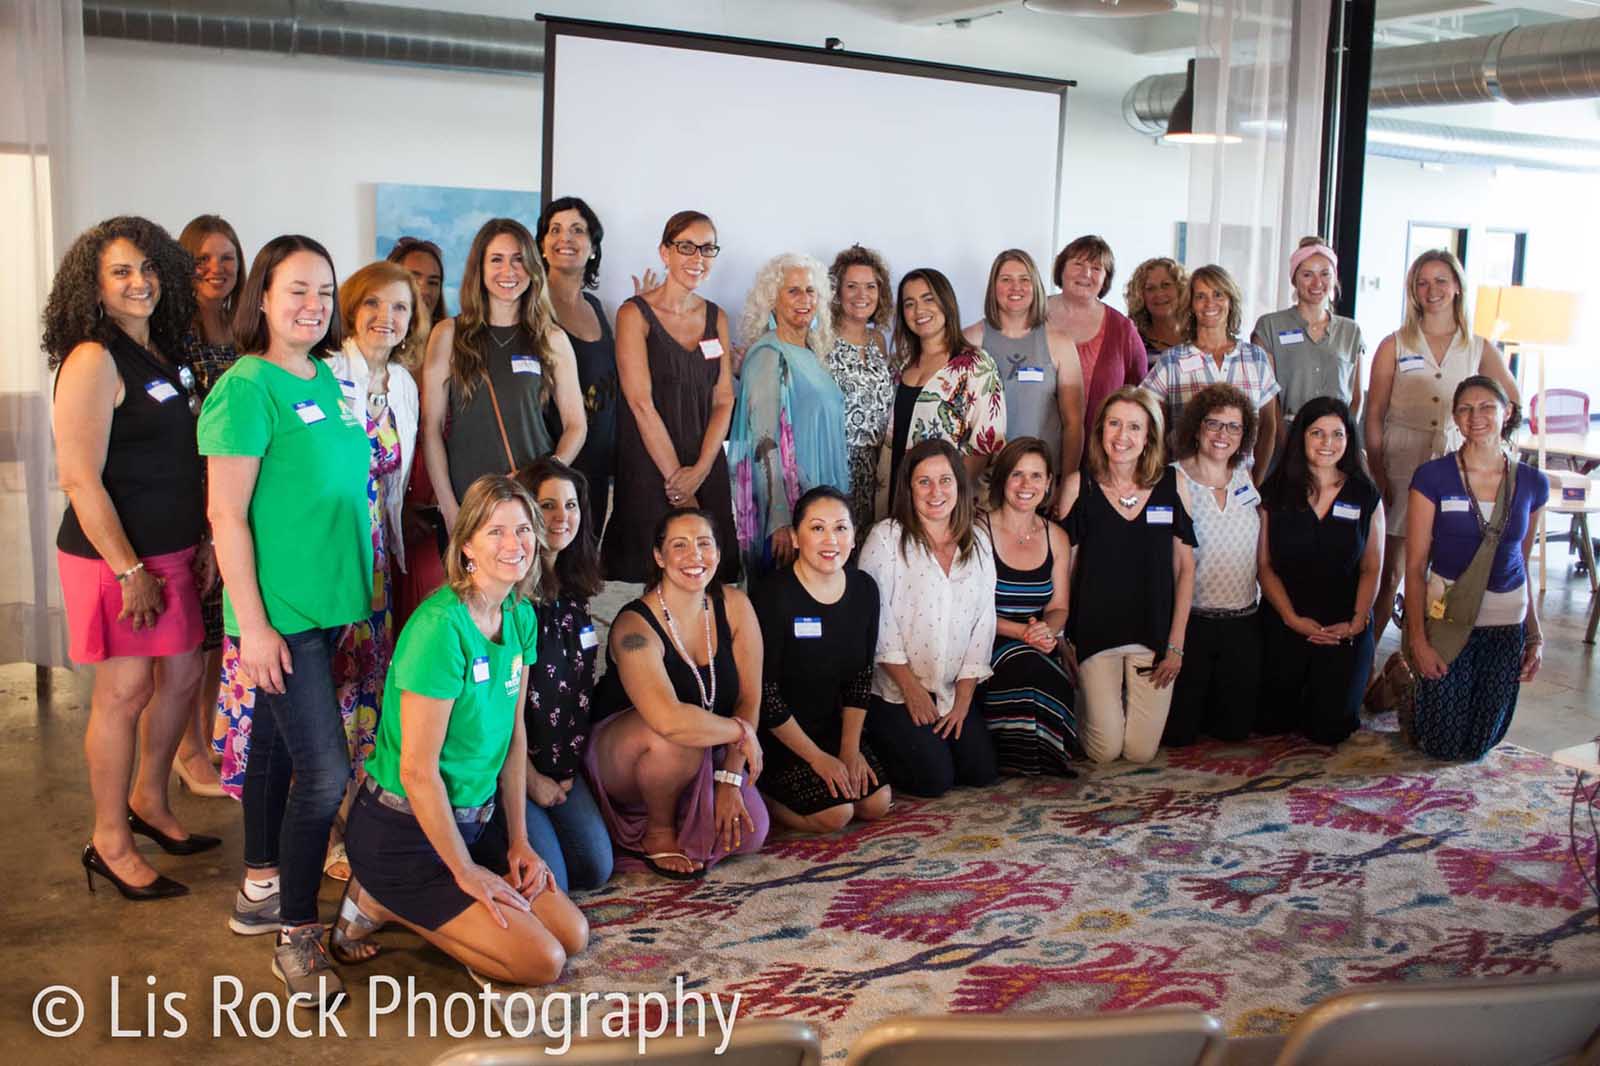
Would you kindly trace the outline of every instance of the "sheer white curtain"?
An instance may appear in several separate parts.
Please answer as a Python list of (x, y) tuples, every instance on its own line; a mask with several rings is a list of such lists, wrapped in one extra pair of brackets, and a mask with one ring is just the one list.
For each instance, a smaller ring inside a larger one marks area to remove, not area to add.
[(31, 662), (45, 666), (66, 665), (65, 630), (53, 542), (64, 504), (55, 476), (49, 417), (50, 379), (40, 347), (40, 320), (57, 259), (79, 227), (81, 168), (71, 156), (71, 129), (80, 128), (84, 92), (84, 51), (80, 0), (27, 0), (0, 5), (0, 233), (4, 234), (5, 258), (0, 270), (0, 662)]
[(1200, 24), (1194, 102), (1195, 129), (1227, 134), (1225, 141), (1190, 146), (1190, 192), (1185, 259), (1188, 267), (1219, 262), (1234, 276), (1245, 296), (1243, 327), (1247, 332), (1257, 315), (1287, 305), (1290, 294), (1287, 278), (1287, 259), (1300, 237), (1315, 232), (1319, 191), (1323, 91), (1331, 0), (1199, 0)]

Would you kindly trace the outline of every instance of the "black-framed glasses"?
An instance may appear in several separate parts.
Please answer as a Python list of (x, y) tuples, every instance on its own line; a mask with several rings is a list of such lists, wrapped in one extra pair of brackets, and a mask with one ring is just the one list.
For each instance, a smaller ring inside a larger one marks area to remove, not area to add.
[(697, 254), (704, 258), (714, 258), (720, 253), (720, 246), (715, 243), (696, 244), (686, 240), (680, 240), (669, 243), (671, 247), (681, 255), (688, 257)]
[(1212, 418), (1205, 418), (1202, 423), (1203, 428), (1207, 431), (1212, 433), (1225, 434), (1229, 436), (1242, 436), (1244, 426), (1240, 422), (1225, 422)]

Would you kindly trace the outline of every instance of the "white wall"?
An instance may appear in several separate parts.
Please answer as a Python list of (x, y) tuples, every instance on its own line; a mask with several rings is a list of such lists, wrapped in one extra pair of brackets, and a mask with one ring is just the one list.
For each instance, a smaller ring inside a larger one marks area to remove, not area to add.
[[(92, 174), (85, 223), (119, 212), (142, 213), (177, 231), (194, 214), (213, 211), (230, 218), (250, 253), (279, 232), (303, 231), (327, 243), (342, 277), (372, 256), (372, 184), (386, 182), (533, 189), (540, 183), (541, 80), (175, 46), (144, 45), (93, 38), (87, 42)], [(1068, 155), (1060, 224), (1063, 242), (1085, 231), (1102, 233), (1117, 251), (1119, 279), (1111, 301), (1120, 304), (1120, 283), (1141, 258), (1173, 252), (1174, 226), (1188, 207), (1186, 153), (1131, 132), (1120, 116), (1121, 95), (1140, 77), (1174, 68), (1173, 59), (1141, 59), (1099, 39), (1093, 21), (1037, 14), (1018, 7), (964, 29), (909, 26), (825, 0), (807, 2), (688, 0), (667, 4), (636, 0), (560, 0), (539, 5), (541, 10), (591, 18), (811, 44), (835, 34), (852, 50), (1079, 79), (1069, 98)], [(994, 180), (996, 196), (1003, 196), (1006, 160), (985, 156), (981, 130), (952, 130), (945, 149)], [(450, 6), (486, 14), (529, 17), (526, 3), (488, 1)], [(758, 144), (765, 130), (719, 131)], [(639, 114), (617, 122), (661, 120), (642, 103)], [(819, 193), (845, 176), (818, 175)], [(827, 115), (817, 115), (815, 136), (826, 136)], [(692, 102), (685, 102), (681, 121), (693, 123)], [(976, 306), (980, 294), (962, 294), (963, 306)], [(608, 268), (632, 271), (642, 264), (613, 263)]]

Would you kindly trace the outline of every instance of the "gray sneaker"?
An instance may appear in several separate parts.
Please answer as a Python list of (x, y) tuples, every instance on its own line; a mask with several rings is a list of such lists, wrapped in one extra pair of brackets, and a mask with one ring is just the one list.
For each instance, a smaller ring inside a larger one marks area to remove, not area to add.
[(323, 925), (318, 924), (299, 927), (287, 933), (287, 939), (280, 939), (275, 946), (272, 971), (284, 984), (289, 995), (308, 995), (314, 1003), (332, 1003), (335, 1009), (345, 997), (344, 984), (322, 944)]
[(250, 936), (277, 932), (281, 926), (280, 907), (280, 894), (275, 892), (261, 901), (251, 901), (241, 889), (236, 893), (236, 901), (227, 926), (236, 934)]

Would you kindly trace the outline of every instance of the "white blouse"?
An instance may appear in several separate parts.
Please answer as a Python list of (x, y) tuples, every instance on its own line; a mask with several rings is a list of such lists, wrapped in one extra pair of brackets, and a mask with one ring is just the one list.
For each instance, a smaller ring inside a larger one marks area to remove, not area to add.
[(868, 533), (860, 557), (860, 569), (875, 579), (880, 591), (880, 619), (872, 693), (890, 703), (905, 703), (902, 691), (882, 664), (904, 664), (932, 695), (940, 717), (953, 710), (956, 681), (970, 678), (981, 682), (991, 676), (990, 658), (996, 630), (994, 595), (996, 576), (992, 546), (985, 532), (976, 530), (977, 546), (965, 563), (958, 556), (947, 576), (933, 555), (913, 541), (907, 558), (900, 555), (900, 524), (891, 519), (877, 522)]

